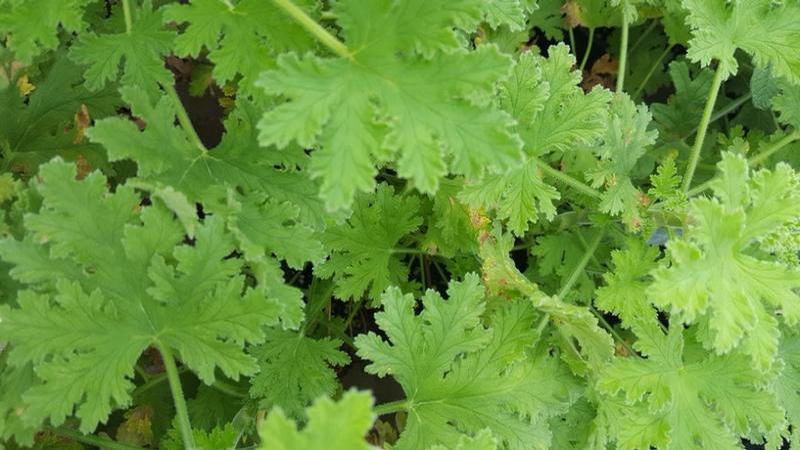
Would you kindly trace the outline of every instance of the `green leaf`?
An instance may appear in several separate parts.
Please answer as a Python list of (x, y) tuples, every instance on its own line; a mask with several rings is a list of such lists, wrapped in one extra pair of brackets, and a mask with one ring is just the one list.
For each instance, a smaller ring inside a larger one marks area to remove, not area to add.
[(25, 64), (31, 63), (33, 59), (46, 51), (56, 49), (60, 42), (58, 32), (60, 27), (69, 32), (75, 32), (82, 31), (86, 25), (83, 19), (84, 8), (96, 0), (11, 0), (7, 2), (0, 2), (0, 35), (9, 36), (8, 44), (19, 60)]
[(317, 450), (322, 448), (332, 450), (369, 450), (373, 448), (365, 441), (364, 437), (372, 426), (375, 416), (372, 412), (373, 398), (365, 392), (347, 391), (337, 403), (326, 397), (319, 398), (307, 410), (308, 423), (302, 431), (298, 431), (296, 423), (286, 417), (280, 407), (271, 411), (259, 429), (262, 450)]
[(487, 329), (479, 320), (484, 308), (483, 291), (476, 274), (470, 274), (461, 282), (451, 282), (448, 291), (449, 299), (445, 301), (438, 293), (428, 289), (422, 300), (423, 308), (419, 315), (414, 314), (416, 302), (412, 295), (403, 295), (397, 287), (388, 289), (382, 299), (383, 311), (376, 315), (376, 321), (387, 337), (388, 341), (371, 332), (355, 338), (359, 356), (371, 361), (366, 370), (379, 376), (392, 375), (401, 385), (406, 395), (404, 405), (408, 412), (406, 426), (397, 444), (398, 449), (428, 448), (434, 444), (456, 442), (461, 432), (476, 433), (487, 427), (511, 449), (547, 448), (549, 440), (546, 418), (564, 411), (573, 399), (574, 391), (564, 367), (549, 356), (529, 357), (524, 350), (536, 340), (538, 334), (531, 326), (535, 317), (532, 308), (524, 303), (515, 303), (492, 314)]
[(17, 88), (0, 89), (0, 116), (4, 117), (0, 122), (0, 151), (3, 155), (4, 169), (29, 175), (36, 172), (39, 165), (58, 155), (71, 161), (84, 157), (90, 166), (103, 167), (107, 165), (106, 158), (99, 146), (87, 142), (76, 125), (76, 116), (84, 107), (90, 118), (100, 118), (114, 114), (120, 103), (118, 95), (114, 89), (106, 89), (93, 93), (81, 86), (80, 68), (68, 60), (63, 53), (57, 53), (47, 74), (40, 80), (34, 79), (37, 88), (26, 98), (20, 95)]
[(564, 43), (548, 47), (548, 58), (528, 53), (522, 55), (511, 79), (503, 85), (505, 109), (518, 121), (517, 129), (523, 139), (526, 153), (532, 156), (541, 156), (552, 152), (565, 153), (576, 147), (592, 144), (601, 138), (606, 129), (607, 105), (612, 97), (609, 91), (596, 87), (586, 95), (580, 87), (581, 73), (573, 68), (577, 62)]
[(647, 358), (619, 358), (601, 373), (597, 388), (602, 393), (619, 398), (622, 402), (619, 414), (607, 430), (615, 439), (619, 449), (661, 448), (670, 449), (696, 448), (721, 449), (738, 448), (742, 435), (757, 439), (766, 434), (775, 434), (785, 427), (783, 415), (773, 394), (759, 386), (757, 373), (747, 359), (738, 355), (710, 356), (696, 361), (685, 355), (682, 327), (672, 327), (666, 336), (656, 327), (638, 334), (640, 345)]
[(536, 223), (540, 215), (547, 220), (551, 220), (555, 217), (556, 209), (553, 201), (561, 198), (559, 192), (552, 186), (544, 182), (538, 168), (539, 161), (530, 160), (501, 175), (494, 175), (486, 176), (482, 181), (472, 184), (467, 184), (458, 197), (473, 208), (496, 209), (498, 218), (507, 221), (509, 230), (518, 236), (522, 236), (529, 228), (529, 223)]
[(697, 198), (690, 202), (690, 224), (686, 240), (671, 240), (668, 245), (672, 266), (656, 268), (649, 296), (657, 306), (668, 309), (675, 318), (686, 323), (700, 322), (707, 325), (711, 332), (711, 344), (718, 353), (726, 353), (741, 345), (743, 352), (750, 354), (756, 367), (761, 370), (769, 369), (777, 354), (779, 333), (776, 315), (780, 315), (787, 324), (794, 325), (800, 320), (800, 298), (794, 291), (800, 284), (800, 274), (775, 262), (758, 258), (749, 251), (758, 240), (786, 224), (794, 223), (800, 215), (800, 190), (796, 173), (786, 164), (778, 164), (773, 171), (762, 170), (749, 174), (746, 161), (741, 157), (726, 152), (718, 166), (721, 174), (712, 184), (716, 198)]
[(250, 350), (250, 354), (258, 360), (260, 368), (259, 373), (252, 380), (250, 395), (259, 400), (260, 407), (267, 409), (278, 406), (292, 417), (301, 418), (305, 407), (313, 400), (321, 396), (333, 396), (338, 386), (337, 374), (331, 366), (344, 366), (350, 362), (350, 358), (338, 348), (343, 342), (330, 338), (316, 339), (308, 337), (301, 333), (276, 329), (267, 330), (265, 343)]
[(738, 70), (738, 63), (734, 54), (737, 49), (743, 50), (752, 56), (756, 66), (763, 68), (770, 66), (776, 75), (784, 77), (795, 84), (800, 84), (800, 6), (794, 2), (776, 3), (769, 0), (744, 0), (733, 2), (722, 0), (683, 0), (683, 6), (689, 13), (687, 20), (694, 36), (690, 41), (688, 53), (689, 58), (705, 66), (709, 65), (712, 59), (718, 60), (723, 79), (736, 74)]
[(132, 29), (128, 32), (98, 35), (92, 32), (82, 33), (79, 39), (70, 49), (70, 58), (79, 65), (88, 66), (84, 74), (85, 86), (90, 90), (95, 91), (105, 87), (107, 83), (116, 81), (122, 64), (122, 76), (118, 78), (123, 85), (141, 87), (155, 97), (158, 91), (157, 83), (165, 86), (173, 84), (173, 74), (164, 66), (164, 58), (173, 48), (174, 32), (164, 29), (160, 11), (153, 11), (152, 0), (145, 0), (140, 8), (135, 8)]
[(393, 187), (381, 183), (373, 195), (360, 195), (353, 206), (353, 214), (345, 223), (331, 226), (322, 233), (321, 239), (326, 248), (330, 250), (330, 258), (322, 264), (315, 266), (315, 273), (324, 278), (332, 277), (336, 283), (335, 295), (342, 299), (359, 298), (366, 293), (372, 300), (377, 300), (382, 292), (390, 285), (402, 284), (407, 281), (408, 271), (407, 266), (401, 260), (405, 253), (395, 251), (401, 248), (400, 242), (403, 237), (416, 230), (422, 222), (417, 215), (420, 201), (414, 196), (395, 195)]
[[(175, 41), (175, 52), (182, 56), (198, 57), (204, 49), (208, 51), (208, 59), (214, 63), (213, 76), (220, 85), (234, 80), (238, 73), (243, 77), (241, 84), (245, 93), (253, 92), (252, 85), (260, 73), (275, 66), (275, 58), (278, 53), (290, 50), (302, 52), (314, 48), (313, 38), (295, 22), (270, 3), (257, 0), (241, 0), (235, 3), (212, 0), (195, 0), (184, 4), (170, 4), (164, 7), (164, 20), (168, 22), (189, 23)], [(302, 10), (314, 16), (318, 5), (317, 0), (303, 0), (294, 3)]]
[(612, 102), (606, 130), (602, 143), (593, 149), (600, 160), (597, 168), (589, 172), (587, 176), (591, 181), (593, 187), (605, 187), (599, 209), (613, 216), (621, 215), (626, 223), (633, 229), (638, 229), (640, 225), (639, 210), (641, 192), (632, 184), (632, 172), (638, 161), (655, 142), (657, 137), (657, 131), (648, 129), (653, 118), (644, 104), (636, 106), (626, 94), (617, 94)]
[(657, 325), (656, 310), (648, 303), (646, 294), (650, 283), (649, 272), (656, 267), (656, 260), (659, 254), (657, 247), (648, 246), (640, 240), (629, 240), (629, 247), (625, 250), (616, 250), (611, 253), (611, 257), (614, 267), (614, 271), (605, 273), (603, 277), (606, 285), (597, 289), (595, 303), (601, 310), (616, 314), (621, 319), (623, 327), (629, 328), (637, 324)]
[[(297, 169), (297, 161), (287, 161), (286, 155), (266, 154), (258, 147), (253, 126), (255, 112), (252, 104), (243, 100), (225, 122), (226, 133), (218, 147), (211, 151), (192, 145), (181, 129), (173, 125), (177, 106), (167, 97), (163, 97), (154, 105), (143, 89), (125, 86), (121, 90), (124, 100), (130, 105), (134, 114), (148, 124), (142, 132), (133, 121), (121, 118), (110, 118), (99, 121), (86, 133), (93, 142), (101, 143), (107, 150), (109, 159), (113, 161), (131, 159), (137, 163), (139, 178), (158, 185), (170, 186), (184, 193), (192, 201), (201, 201), (218, 194), (220, 186), (237, 187), (248, 193), (268, 194), (271, 199), (278, 202), (289, 202), (298, 207), (298, 213), (303, 222), (315, 228), (321, 228), (324, 223), (323, 207), (316, 194), (317, 186)], [(305, 156), (301, 156), (299, 163), (304, 163)]]
[[(113, 194), (107, 192), (106, 179), (96, 171), (79, 182), (73, 165), (57, 161), (42, 166), (37, 188), (44, 200), (40, 211), (25, 218), (28, 235), (21, 243), (8, 238), (0, 242), (0, 257), (16, 266), (11, 275), (31, 285), (18, 294), (18, 306), (0, 311), (0, 337), (10, 344), (9, 362), (16, 366), (32, 363), (41, 382), (25, 391), (23, 421), (36, 426), (46, 418), (56, 427), (74, 413), (81, 421), (81, 430), (88, 433), (107, 418), (114, 406), (131, 404), (133, 367), (142, 352), (150, 346), (165, 346), (175, 350), (185, 364), (207, 384), (214, 382), (216, 368), (230, 378), (252, 374), (258, 369), (254, 359), (243, 352), (244, 343), (258, 343), (264, 339), (263, 326), (277, 322), (281, 306), (266, 297), (262, 287), (245, 287), (240, 260), (228, 258), (234, 248), (219, 219), (208, 218), (198, 227), (194, 245), (182, 244), (182, 227), (167, 210), (156, 205), (141, 209), (139, 196), (129, 186), (119, 186)], [(58, 271), (31, 277), (25, 260), (17, 257), (20, 247), (29, 252), (39, 249), (58, 265), (61, 260), (79, 269), (74, 277)]]
[(652, 114), (661, 136), (673, 139), (682, 139), (691, 132), (700, 120), (703, 108), (712, 83), (713, 73), (709, 70), (701, 70), (692, 78), (688, 64), (684, 61), (670, 62), (669, 71), (676, 92), (670, 98), (668, 104), (656, 103), (651, 105)]
[(520, 141), (510, 132), (511, 118), (487, 104), (498, 82), (510, 71), (510, 60), (493, 46), (485, 44), (474, 51), (465, 51), (453, 28), (471, 30), (476, 26), (487, 3), (475, 0), (403, 2), (349, 0), (336, 3), (334, 11), (350, 54), (336, 58), (300, 57), (286, 53), (279, 58), (277, 70), (266, 72), (257, 83), (269, 93), (289, 99), (266, 113), (259, 124), (261, 145), (284, 147), (293, 141), (304, 147), (318, 147), (312, 155), (311, 175), (322, 180), (321, 192), (328, 209), (335, 210), (349, 207), (358, 191), (372, 191), (377, 161), (395, 160), (398, 174), (424, 193), (436, 192), (441, 178), (449, 172), (477, 177), (487, 168), (508, 168), (519, 155)]

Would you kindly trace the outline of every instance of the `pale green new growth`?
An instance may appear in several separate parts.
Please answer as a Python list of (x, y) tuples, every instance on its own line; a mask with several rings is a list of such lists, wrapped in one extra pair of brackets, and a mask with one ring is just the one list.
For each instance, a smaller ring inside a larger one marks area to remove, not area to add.
[(367, 392), (347, 391), (337, 403), (325, 397), (320, 397), (306, 410), (307, 424), (300, 432), (295, 422), (286, 417), (281, 409), (272, 409), (259, 430), (262, 450), (369, 450), (373, 448), (364, 440), (376, 416), (372, 412), (372, 396)]
[(711, 331), (709, 344), (719, 353), (726, 353), (738, 347), (751, 356), (758, 369), (767, 370), (775, 360), (780, 335), (776, 315), (792, 327), (800, 321), (800, 297), (793, 291), (800, 286), (800, 273), (779, 263), (758, 258), (749, 251), (761, 239), (782, 226), (795, 222), (800, 215), (800, 191), (797, 174), (786, 164), (778, 164), (773, 171), (749, 172), (745, 159), (726, 152), (719, 164), (720, 176), (711, 183), (716, 197), (693, 199), (688, 207), (691, 221), (686, 240), (672, 240), (668, 246), (672, 266), (658, 268), (653, 272), (654, 282), (647, 293), (655, 304), (670, 311), (675, 319), (688, 323), (700, 322)]

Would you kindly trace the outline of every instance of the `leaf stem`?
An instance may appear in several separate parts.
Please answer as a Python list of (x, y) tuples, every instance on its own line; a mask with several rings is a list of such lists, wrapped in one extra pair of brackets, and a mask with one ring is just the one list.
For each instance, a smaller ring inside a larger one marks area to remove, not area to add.
[(624, 87), (626, 72), (629, 32), (629, 28), (628, 17), (623, 8), (622, 32), (621, 36), (620, 55), (616, 88), (616, 92), (624, 92)]
[[(748, 92), (730, 103), (723, 107), (712, 115), (709, 123), (713, 123), (738, 108), (743, 104), (752, 98), (752, 92)], [(683, 137), (683, 139), (686, 139), (698, 131), (699, 126), (695, 126), (688, 134)]]
[(343, 58), (353, 60), (353, 55), (343, 42), (342, 42), (330, 33), (290, 0), (272, 0), (276, 5), (282, 9), (293, 19), (320, 42), (328, 48), (335, 54)]
[[(765, 150), (747, 160), (748, 164), (751, 168), (757, 166), (772, 155), (786, 146), (800, 139), (800, 130), (795, 130), (780, 140), (767, 147)], [(714, 177), (689, 190), (686, 195), (690, 197), (702, 193), (710, 187), (711, 183), (716, 177)]]
[(794, 130), (794, 131), (775, 143), (769, 146), (765, 150), (754, 156), (748, 159), (748, 164), (750, 167), (754, 167), (758, 165), (778, 151), (790, 144), (800, 139), (800, 130)]
[(175, 112), (181, 127), (187, 135), (191, 143), (203, 152), (208, 151), (199, 137), (177, 92), (173, 85), (165, 85), (164, 89), (175, 105)]
[(122, 0), (123, 13), (126, 30), (126, 34), (131, 34), (132, 30), (132, 17), (130, 4), (130, 0)]
[(602, 199), (602, 193), (567, 174), (559, 170), (553, 168), (545, 162), (537, 158), (533, 158), (544, 174), (556, 179), (590, 197), (598, 199)]
[(134, 446), (122, 443), (109, 439), (93, 435), (86, 435), (76, 431), (65, 428), (50, 428), (49, 431), (56, 435), (75, 440), (75, 441), (105, 449), (114, 450), (144, 450), (143, 447)]
[(400, 400), (381, 404), (374, 407), (373, 410), (376, 415), (379, 416), (385, 415), (401, 411), (408, 409), (409, 405), (408, 400), (404, 399), (405, 400)]
[(682, 188), (683, 192), (688, 192), (699, 160), (702, 147), (707, 131), (716, 101), (723, 79), (722, 65), (718, 65), (713, 79), (712, 84), (701, 119), (684, 178)]
[(185, 400), (175, 359), (168, 347), (162, 344), (156, 345), (161, 354), (169, 383), (175, 407), (177, 419), (184, 445), (187, 450), (194, 450), (196, 446), (191, 425), (189, 418), (187, 405)]
[(240, 391), (234, 386), (218, 379), (210, 386), (220, 392), (236, 398), (242, 398), (240, 399), (248, 398), (248, 395)]
[(593, 47), (593, 43), (595, 31), (594, 27), (589, 28), (589, 32), (587, 46), (584, 53), (582, 60), (580, 64), (579, 69), (582, 73), (588, 60), (589, 55)]
[(651, 67), (649, 71), (645, 77), (641, 82), (636, 90), (632, 96), (635, 98), (639, 96), (647, 83), (660, 65), (663, 60), (673, 49), (673, 45), (669, 45), (659, 56), (656, 61)]
[(605, 230), (601, 230), (591, 242), (582, 258), (571, 274), (567, 281), (558, 293), (558, 297), (563, 300), (566, 295), (572, 288), (575, 284), (596, 250), (605, 234)]

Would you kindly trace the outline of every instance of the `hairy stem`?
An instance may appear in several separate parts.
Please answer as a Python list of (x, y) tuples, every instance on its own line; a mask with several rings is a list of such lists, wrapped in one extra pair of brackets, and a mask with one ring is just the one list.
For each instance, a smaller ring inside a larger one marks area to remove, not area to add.
[(162, 357), (170, 387), (176, 412), (176, 416), (184, 445), (187, 450), (194, 450), (196, 446), (191, 425), (189, 418), (187, 405), (184, 396), (180, 380), (180, 376), (174, 358), (170, 349), (166, 346), (158, 344), (157, 347)]
[(330, 33), (290, 0), (271, 0), (321, 43), (331, 50), (335, 54), (343, 58), (349, 59), (353, 60), (353, 55), (343, 42), (342, 42)]
[(623, 92), (624, 88), (626, 69), (628, 47), (629, 31), (629, 25), (627, 15), (623, 12), (622, 30), (620, 49), (620, 57), (618, 71), (618, 77), (616, 87), (616, 92)]
[(596, 250), (605, 234), (605, 230), (598, 232), (594, 239), (590, 243), (585, 253), (558, 294), (558, 297), (563, 300), (565, 296), (572, 288), (575, 284)]
[(553, 168), (545, 162), (537, 158), (534, 158), (538, 168), (546, 175), (556, 179), (584, 194), (590, 197), (598, 199), (602, 198), (602, 193), (567, 174), (559, 170)]
[(721, 66), (717, 66), (712, 84), (698, 128), (698, 130), (684, 177), (682, 188), (683, 192), (688, 192), (699, 160), (702, 147), (707, 131), (715, 104), (723, 79)]
[(585, 50), (582, 60), (580, 64), (579, 69), (582, 73), (588, 60), (589, 55), (593, 47), (593, 43), (595, 31), (593, 27), (589, 29), (587, 48)]
[(123, 10), (124, 20), (127, 34), (131, 34), (132, 30), (132, 17), (130, 4), (130, 0), (122, 0), (122, 4)]
[(408, 408), (408, 401), (405, 399), (396, 401), (385, 403), (375, 406), (373, 410), (377, 416), (381, 416), (405, 410)]
[[(748, 159), (748, 164), (751, 168), (757, 166), (772, 155), (786, 146), (800, 139), (800, 130), (795, 130), (780, 140), (767, 147), (765, 150), (754, 156)], [(714, 178), (712, 178), (689, 190), (686, 194), (690, 197), (701, 193), (709, 188)]]
[(49, 431), (56, 435), (71, 439), (75, 441), (105, 449), (112, 450), (144, 450), (143, 447), (134, 446), (122, 443), (109, 439), (93, 435), (85, 435), (79, 432), (65, 428), (53, 428)]

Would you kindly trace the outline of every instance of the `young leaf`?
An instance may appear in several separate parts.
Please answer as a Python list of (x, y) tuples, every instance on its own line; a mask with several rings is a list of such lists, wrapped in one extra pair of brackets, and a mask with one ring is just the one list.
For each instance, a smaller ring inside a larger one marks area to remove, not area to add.
[(322, 448), (332, 450), (370, 450), (371, 446), (363, 439), (371, 427), (375, 417), (372, 411), (372, 396), (365, 392), (347, 391), (337, 403), (326, 397), (319, 397), (307, 411), (308, 423), (302, 431), (298, 431), (296, 423), (285, 416), (280, 407), (270, 411), (259, 430), (262, 450), (317, 450)]
[(718, 166), (721, 174), (713, 183), (715, 198), (699, 198), (691, 201), (689, 213), (691, 220), (686, 240), (671, 240), (668, 247), (672, 262), (670, 267), (660, 267), (653, 272), (654, 280), (648, 295), (657, 306), (669, 309), (673, 317), (687, 323), (700, 322), (706, 324), (712, 333), (711, 344), (718, 353), (726, 353), (739, 346), (752, 357), (757, 368), (764, 371), (771, 366), (777, 354), (779, 334), (777, 320), (773, 315), (780, 315), (790, 327), (800, 320), (800, 298), (794, 291), (800, 284), (800, 274), (777, 263), (752, 256), (748, 250), (761, 238), (787, 223), (794, 223), (800, 215), (800, 190), (796, 173), (786, 164), (778, 164), (773, 171), (763, 170), (749, 174), (746, 161), (741, 157), (726, 152)]

